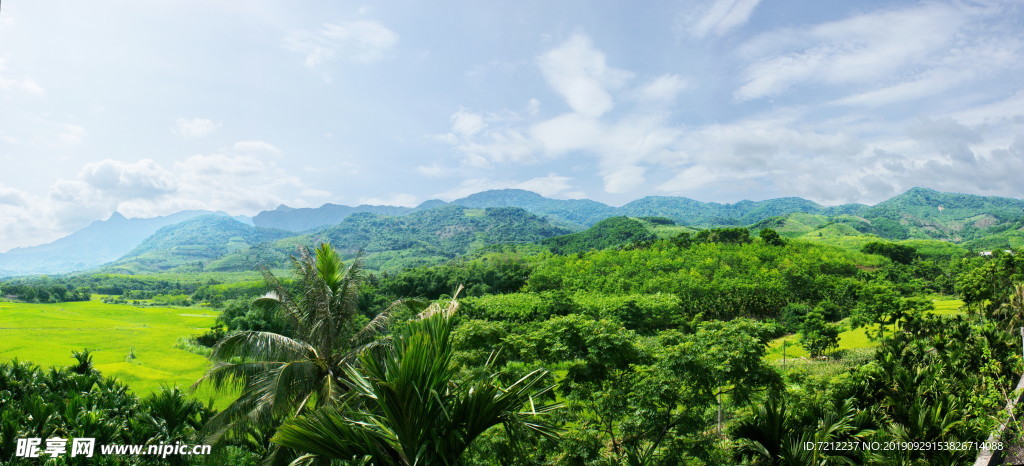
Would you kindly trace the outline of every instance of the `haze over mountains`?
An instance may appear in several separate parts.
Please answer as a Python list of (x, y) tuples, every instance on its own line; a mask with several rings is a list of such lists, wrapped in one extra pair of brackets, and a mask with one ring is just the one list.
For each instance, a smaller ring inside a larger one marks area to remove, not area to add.
[(368, 265), (385, 268), (440, 262), (494, 243), (537, 243), (544, 239), (586, 229), (608, 217), (665, 217), (680, 225), (698, 227), (729, 226), (770, 227), (794, 237), (825, 228), (851, 235), (869, 234), (893, 240), (912, 239), (936, 239), (983, 247), (1015, 247), (1024, 243), (1024, 200), (938, 192), (930, 189), (916, 188), (874, 206), (855, 204), (826, 207), (805, 199), (791, 197), (729, 204), (707, 203), (681, 197), (646, 197), (616, 208), (593, 200), (556, 200), (518, 189), (490, 190), (449, 202), (430, 200), (415, 208), (361, 205), (354, 207), (330, 204), (317, 208), (292, 208), (282, 206), (249, 219), (204, 211), (187, 211), (149, 219), (127, 219), (117, 213), (53, 243), (0, 253), (0, 276), (65, 273), (100, 267), (112, 272), (137, 273), (169, 270), (250, 270), (261, 263), (282, 264), (297, 245), (328, 241), (346, 252), (365, 251)]

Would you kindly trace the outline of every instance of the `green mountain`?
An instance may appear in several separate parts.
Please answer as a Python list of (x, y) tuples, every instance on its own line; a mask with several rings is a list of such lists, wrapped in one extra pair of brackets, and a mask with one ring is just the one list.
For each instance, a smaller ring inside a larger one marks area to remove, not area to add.
[(37, 246), (13, 249), (0, 255), (0, 277), (35, 274), (57, 274), (93, 268), (117, 259), (130, 252), (133, 248), (162, 227), (175, 224), (198, 216), (215, 214), (209, 211), (189, 210), (166, 216), (142, 219), (136, 218), (128, 219), (115, 211), (108, 220), (96, 221), (84, 228), (53, 242)]
[(172, 271), (249, 271), (264, 265), (272, 268), (285, 266), (298, 247), (328, 242), (348, 257), (363, 254), (366, 267), (381, 270), (393, 270), (409, 266), (437, 264), (490, 245), (501, 244), (534, 244), (546, 238), (571, 232), (518, 208), (473, 209), (461, 206), (450, 205), (399, 216), (382, 215), (365, 212), (349, 215), (336, 225), (322, 228), (312, 233), (300, 234), (249, 226), (224, 218), (202, 217), (161, 229), (123, 258), (109, 265), (105, 270), (127, 272)]
[(959, 243), (972, 250), (1007, 249), (1024, 246), (1024, 200), (940, 192), (922, 188), (914, 188), (906, 192), (874, 206), (845, 207), (844, 211), (856, 213), (835, 215), (836, 207), (825, 210), (833, 215), (817, 215), (793, 213), (768, 218), (752, 225), (751, 229), (772, 228), (785, 236), (819, 238), (871, 235), (891, 240), (936, 240)]
[(547, 218), (556, 223), (560, 222), (578, 227), (590, 226), (602, 219), (617, 215), (617, 209), (602, 203), (586, 199), (555, 200), (547, 198), (532, 192), (519, 189), (501, 189), (481, 192), (450, 202), (456, 205), (478, 208), (499, 207), (517, 207)]
[(284, 245), (329, 243), (349, 255), (364, 253), (367, 267), (389, 270), (410, 266), (438, 263), (491, 245), (502, 244), (532, 244), (549, 237), (570, 233), (570, 230), (553, 225), (548, 221), (523, 209), (506, 207), (474, 209), (456, 205), (450, 205), (417, 212), (398, 217), (362, 213), (349, 216), (341, 224), (278, 243)]
[(945, 193), (923, 188), (914, 188), (904, 193), (864, 210), (862, 216), (871, 220), (873, 224), (885, 231), (885, 236), (899, 239), (908, 238), (928, 238), (945, 239), (959, 242), (977, 239), (1007, 231), (1007, 226), (1024, 219), (1024, 200), (1001, 197), (950, 193)]
[(275, 240), (287, 237), (291, 234), (284, 231), (251, 226), (226, 216), (205, 215), (162, 228), (145, 240), (122, 258), (103, 268), (107, 271), (124, 272), (189, 271), (205, 270), (205, 264), (231, 253), (245, 254), (249, 255), (252, 248)]
[(757, 201), (744, 200), (733, 204), (724, 204), (712, 202), (706, 203), (687, 198), (675, 197), (650, 196), (626, 204), (618, 209), (619, 214), (636, 217), (651, 216), (661, 216), (669, 218), (683, 225), (704, 226), (735, 226), (748, 225), (770, 217), (796, 212), (813, 213), (822, 213), (825, 208), (809, 200), (791, 197)]
[(350, 215), (366, 212), (384, 215), (404, 215), (414, 210), (406, 207), (362, 205), (354, 207), (327, 203), (318, 208), (292, 208), (284, 205), (278, 206), (275, 210), (261, 212), (253, 218), (254, 225), (263, 228), (272, 228), (295, 232), (302, 232), (316, 229), (323, 226), (337, 224)]
[[(0, 276), (66, 272), (93, 268), (120, 257), (107, 269), (136, 272), (160, 270), (252, 270), (260, 264), (283, 265), (298, 246), (327, 241), (351, 255), (363, 250), (369, 267), (389, 270), (409, 266), (437, 263), (493, 244), (538, 243), (544, 239), (579, 231), (583, 234), (546, 242), (557, 250), (615, 247), (629, 231), (640, 235), (633, 222), (641, 221), (649, 232), (663, 238), (690, 227), (745, 226), (755, 231), (771, 227), (784, 236), (840, 242), (850, 247), (874, 239), (954, 242), (972, 250), (1024, 247), (1024, 200), (1008, 198), (937, 192), (929, 189), (915, 188), (874, 206), (855, 204), (825, 207), (804, 199), (791, 197), (729, 204), (703, 202), (681, 197), (646, 197), (616, 208), (595, 201), (550, 199), (528, 191), (512, 189), (486, 191), (447, 203), (437, 200), (425, 202), (416, 208), (365, 205), (352, 207), (329, 204), (315, 209), (292, 209), (284, 206), (256, 215), (253, 227), (225, 216), (201, 217), (209, 212), (189, 211), (152, 219), (126, 219), (118, 214), (52, 243), (0, 254)], [(948, 250), (942, 243), (921, 243), (934, 250)], [(603, 224), (603, 220), (616, 217), (634, 217), (642, 220), (619, 219)], [(656, 224), (641, 219), (662, 217)], [(592, 225), (600, 228), (582, 233)]]
[(646, 241), (652, 241), (657, 238), (648, 228), (645, 222), (626, 217), (611, 217), (598, 222), (589, 229), (580, 232), (544, 239), (541, 243), (550, 247), (553, 252), (560, 254), (576, 253), (611, 248), (635, 242)]

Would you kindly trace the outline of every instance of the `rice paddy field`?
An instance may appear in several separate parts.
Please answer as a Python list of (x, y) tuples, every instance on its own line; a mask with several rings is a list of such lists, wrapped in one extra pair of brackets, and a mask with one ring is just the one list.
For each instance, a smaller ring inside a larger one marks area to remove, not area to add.
[[(802, 358), (806, 359), (809, 355), (800, 344), (799, 335), (788, 335), (774, 340), (769, 343), (765, 360), (772, 362), (780, 362), (784, 359), (800, 360)], [(871, 341), (867, 335), (864, 327), (840, 332), (837, 351), (842, 353), (861, 354), (874, 347), (876, 343)], [(933, 299), (935, 308), (931, 313), (938, 315), (954, 315), (962, 312), (963, 301), (955, 299)]]
[[(217, 312), (201, 308), (145, 307), (104, 303), (95, 299), (91, 301), (47, 304), (0, 302), (0, 361), (19, 360), (33, 362), (43, 367), (72, 365), (76, 361), (71, 357), (72, 350), (92, 349), (94, 367), (106, 376), (115, 377), (128, 385), (140, 397), (155, 391), (163, 385), (176, 385), (185, 389), (202, 376), (209, 364), (205, 357), (175, 347), (179, 338), (200, 334), (214, 324)], [(216, 394), (203, 387), (194, 394), (204, 402), (213, 397), (217, 406), (224, 406), (229, 399), (229, 393)]]

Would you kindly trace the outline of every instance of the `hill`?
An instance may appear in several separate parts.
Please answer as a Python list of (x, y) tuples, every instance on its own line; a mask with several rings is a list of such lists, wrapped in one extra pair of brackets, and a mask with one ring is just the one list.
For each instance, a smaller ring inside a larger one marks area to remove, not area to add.
[(744, 200), (733, 204), (723, 204), (712, 202), (702, 202), (687, 198), (675, 197), (650, 196), (626, 204), (618, 210), (619, 214), (638, 217), (647, 216), (661, 216), (669, 218), (683, 225), (702, 226), (733, 226), (748, 225), (773, 216), (797, 212), (812, 213), (822, 213), (825, 208), (809, 200), (791, 197), (757, 201)]
[(104, 268), (109, 271), (140, 272), (203, 270), (206, 263), (230, 253), (250, 254), (250, 249), (258, 245), (289, 236), (289, 233), (279, 230), (254, 227), (225, 216), (205, 215), (162, 228), (141, 243), (122, 258)]
[(314, 232), (298, 235), (280, 230), (252, 227), (227, 218), (206, 216), (163, 228), (121, 259), (105, 267), (103, 271), (132, 273), (166, 271), (186, 272), (201, 271), (249, 271), (263, 265), (274, 268), (287, 265), (289, 256), (294, 255), (296, 247), (328, 242), (349, 257), (363, 253), (365, 266), (372, 269), (393, 270), (409, 266), (437, 264), (490, 245), (501, 244), (532, 244), (549, 237), (570, 233), (567, 229), (554, 226), (544, 219), (517, 208), (471, 209), (454, 204), (398, 216), (382, 215), (364, 212), (349, 215), (337, 225), (322, 228)]
[[(13, 249), (6, 253), (0, 255), (0, 277), (7, 276), (38, 274), (55, 274), (90, 269), (119, 258), (130, 252), (133, 248), (162, 227), (175, 224), (198, 216), (215, 214), (209, 211), (189, 210), (166, 216), (142, 219), (138, 218), (128, 219), (115, 211), (107, 220), (93, 222), (88, 226), (67, 236), (50, 243), (31, 247)], [(228, 214), (218, 213), (224, 217)]]
[(439, 263), (490, 245), (503, 244), (531, 244), (550, 237), (569, 233), (570, 230), (553, 225), (547, 220), (519, 208), (502, 207), (481, 209), (474, 209), (456, 205), (448, 205), (396, 217), (363, 213), (350, 216), (338, 225), (325, 228), (317, 232), (280, 242), (281, 245), (330, 243), (337, 249), (349, 255), (355, 255), (361, 251), (365, 256), (367, 266), (374, 269), (392, 270), (404, 267)]
[(973, 250), (1006, 249), (1024, 246), (1024, 200), (1010, 198), (939, 192), (922, 188), (916, 188), (873, 206), (858, 204), (825, 207), (805, 199), (792, 197), (727, 204), (652, 195), (615, 208), (592, 200), (557, 200), (519, 189), (489, 190), (449, 202), (429, 200), (415, 208), (363, 205), (355, 207), (327, 204), (319, 208), (295, 209), (284, 206), (256, 215), (253, 227), (240, 222), (224, 223), (225, 232), (214, 233), (214, 229), (181, 233), (140, 244), (161, 228), (211, 213), (193, 210), (151, 219), (127, 219), (118, 214), (50, 244), (13, 250), (0, 256), (0, 276), (67, 272), (93, 268), (122, 257), (115, 266), (127, 271), (175, 270), (188, 262), (193, 270), (252, 270), (259, 264), (283, 264), (297, 245), (329, 240), (351, 253), (361, 249), (367, 253), (368, 264), (387, 269), (409, 265), (433, 263), (492, 244), (536, 242), (549, 237), (582, 231), (610, 217), (664, 218), (677, 225), (647, 228), (660, 238), (683, 228), (745, 226), (751, 229), (774, 228), (783, 236), (838, 241), (852, 245), (877, 237), (892, 240), (936, 240), (956, 243)]
[(293, 208), (283, 205), (278, 206), (275, 210), (259, 212), (253, 219), (254, 226), (265, 228), (271, 228), (295, 232), (303, 232), (313, 230), (323, 226), (338, 224), (347, 217), (353, 214), (364, 212), (391, 216), (404, 215), (414, 210), (406, 207), (363, 205), (353, 207), (328, 203), (318, 208)]
[(642, 221), (626, 217), (612, 217), (600, 221), (590, 228), (584, 231), (545, 239), (541, 243), (550, 247), (553, 252), (560, 254), (576, 253), (611, 248), (635, 242), (652, 241), (657, 238)]

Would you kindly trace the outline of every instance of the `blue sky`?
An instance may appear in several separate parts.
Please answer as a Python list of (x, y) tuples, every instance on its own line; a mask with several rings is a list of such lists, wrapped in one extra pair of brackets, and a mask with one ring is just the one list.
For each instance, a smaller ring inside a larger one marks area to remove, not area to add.
[(624, 2), (618, 1), (412, 2), (126, 1), (3, 1), (0, 23), (0, 250), (50, 241), (118, 211), (130, 217), (147, 217), (198, 208), (248, 215), (280, 205), (318, 206), (324, 203), (414, 205), (434, 197), (449, 200), (486, 189), (518, 187), (556, 198), (585, 197), (616, 205), (648, 195), (669, 195), (723, 202), (799, 195), (824, 204), (877, 202), (915, 186), (979, 194), (1024, 197), (1024, 4), (1014, 1), (783, 1), (735, 0)]

